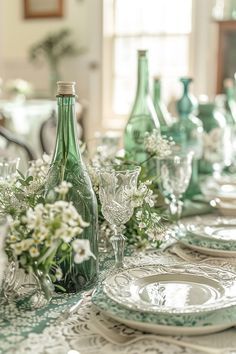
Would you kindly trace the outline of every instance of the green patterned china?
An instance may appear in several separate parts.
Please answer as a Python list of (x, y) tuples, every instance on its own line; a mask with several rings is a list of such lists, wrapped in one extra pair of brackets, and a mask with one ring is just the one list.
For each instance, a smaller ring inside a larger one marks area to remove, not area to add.
[(177, 231), (177, 236), (179, 241), (187, 246), (197, 250), (202, 251), (206, 254), (220, 256), (232, 257), (236, 256), (236, 225), (231, 225), (219, 224), (215, 226), (204, 226), (202, 227), (188, 226), (185, 231), (181, 230)]
[(187, 227), (188, 234), (189, 234), (202, 239), (213, 240), (225, 242), (234, 242), (236, 247), (236, 225), (216, 224), (218, 225), (208, 226), (199, 226), (191, 225)]
[(224, 330), (233, 326), (236, 325), (236, 307), (220, 310), (209, 313), (201, 313), (194, 316), (191, 314), (183, 314), (179, 315), (175, 314), (170, 315), (164, 314), (158, 314), (132, 310), (118, 304), (105, 295), (101, 287), (93, 294), (92, 301), (95, 306), (95, 310), (100, 310), (109, 317), (114, 319), (129, 326), (143, 331), (168, 335), (197, 335), (213, 333)]
[(103, 283), (103, 291), (108, 297), (120, 305), (129, 309), (145, 312), (170, 315), (177, 314), (194, 314), (213, 311), (229, 307), (236, 305), (236, 275), (229, 271), (211, 267), (206, 265), (186, 264), (178, 264), (176, 265), (149, 265), (122, 270), (106, 278)]
[(178, 232), (177, 231), (176, 235), (179, 242), (192, 249), (199, 252), (210, 256), (227, 257), (236, 257), (236, 245), (235, 241), (228, 241), (224, 242), (220, 240), (203, 238), (201, 235), (195, 236), (192, 234), (187, 233), (189, 232), (183, 232), (182, 230)]

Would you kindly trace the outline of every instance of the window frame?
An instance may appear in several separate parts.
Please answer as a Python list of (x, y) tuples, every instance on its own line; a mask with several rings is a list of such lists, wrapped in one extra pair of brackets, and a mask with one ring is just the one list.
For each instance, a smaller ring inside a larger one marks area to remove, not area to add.
[(194, 47), (192, 41), (195, 25), (194, 15), (197, 4), (197, 0), (192, 0), (192, 17), (191, 26), (192, 30), (189, 34), (177, 33), (149, 33), (121, 34), (115, 34), (114, 28), (115, 6), (114, 0), (103, 0), (103, 19), (109, 16), (109, 24), (108, 28), (104, 28), (104, 22), (103, 25), (103, 68), (102, 66), (103, 74), (103, 81), (102, 85), (103, 89), (103, 104), (102, 125), (105, 130), (122, 130), (126, 122), (128, 114), (116, 114), (113, 110), (114, 76), (115, 78), (114, 67), (115, 38), (123, 38), (127, 37), (138, 38), (146, 36), (149, 37), (155, 36), (161, 38), (175, 36), (173, 37), (184, 36), (188, 36), (189, 48), (188, 52), (189, 70), (190, 75), (193, 71), (194, 65)]

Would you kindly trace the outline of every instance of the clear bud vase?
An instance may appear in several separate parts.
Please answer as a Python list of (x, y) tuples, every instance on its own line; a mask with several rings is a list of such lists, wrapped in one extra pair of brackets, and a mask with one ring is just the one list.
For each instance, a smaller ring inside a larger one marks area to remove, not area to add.
[(14, 302), (17, 307), (26, 309), (27, 310), (34, 310), (42, 307), (48, 304), (52, 297), (54, 291), (54, 287), (49, 276), (44, 274), (38, 270), (34, 272), (32, 271), (28, 273), (23, 269), (19, 267), (19, 262), (11, 261), (8, 266), (5, 273), (5, 277), (2, 286), (2, 294), (8, 303)]

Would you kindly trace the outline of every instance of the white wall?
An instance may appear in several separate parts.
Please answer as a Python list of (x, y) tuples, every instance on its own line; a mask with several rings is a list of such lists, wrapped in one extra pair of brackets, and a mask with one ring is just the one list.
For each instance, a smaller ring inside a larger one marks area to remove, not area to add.
[[(88, 4), (86, 1), (72, 0), (64, 0), (64, 17), (56, 19), (24, 19), (23, 14), (23, 1), (9, 0), (1, 0), (3, 8), (1, 12), (2, 42), (2, 70), (1, 75), (4, 79), (20, 77), (32, 82), (38, 90), (44, 91), (48, 89), (48, 69), (46, 63), (40, 67), (32, 64), (28, 58), (28, 53), (30, 46), (40, 40), (49, 33), (59, 30), (66, 27), (71, 28), (74, 37), (78, 46), (83, 46), (87, 47), (89, 33), (88, 28)], [(61, 70), (64, 79), (75, 80), (79, 83), (81, 96), (88, 96), (87, 80), (84, 78), (87, 54), (82, 56), (64, 61)]]
[(216, 92), (217, 57), (218, 45), (218, 26), (212, 18), (212, 9), (215, 3), (215, 0), (193, 0), (193, 29), (191, 41), (191, 73), (194, 78), (193, 91), (197, 96), (204, 94), (208, 95), (212, 99)]
[(88, 119), (87, 125), (90, 130), (89, 136), (93, 136), (93, 130), (96, 130), (100, 123), (99, 120), (101, 116), (99, 104), (101, 89), (95, 97), (93, 85), (97, 91), (100, 86), (100, 76), (99, 72), (101, 57), (101, 45), (96, 44), (101, 42), (101, 34), (102, 23), (100, 14), (102, 13), (102, 0), (64, 0), (64, 18), (38, 19), (24, 19), (23, 12), (23, 1), (19, 0), (0, 0), (0, 76), (5, 80), (13, 78), (21, 78), (32, 82), (38, 93), (43, 95), (48, 93), (49, 87), (49, 77), (48, 68), (46, 62), (41, 66), (36, 66), (28, 60), (28, 53), (30, 46), (43, 38), (49, 33), (68, 27), (73, 31), (73, 36), (78, 47), (81, 46), (87, 49), (85, 53), (77, 57), (70, 58), (63, 60), (61, 68), (62, 79), (76, 81), (79, 97), (88, 101), (89, 105), (92, 109), (88, 111), (87, 119)]

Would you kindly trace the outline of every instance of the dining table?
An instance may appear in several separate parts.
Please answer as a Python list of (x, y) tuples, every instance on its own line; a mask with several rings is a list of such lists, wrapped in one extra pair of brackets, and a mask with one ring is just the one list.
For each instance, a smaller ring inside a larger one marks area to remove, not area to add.
[[(19, 354), (120, 354), (178, 354), (183, 353), (188, 354), (202, 352), (197, 346), (212, 350), (211, 353), (220, 353), (218, 349), (236, 348), (236, 331), (233, 327), (217, 333), (192, 336), (177, 335), (173, 336), (149, 336), (136, 329), (134, 329), (107, 317), (91, 302), (92, 290), (83, 293), (71, 294), (56, 293), (51, 302), (43, 308), (29, 311), (16, 307), (14, 303), (7, 303), (3, 297), (0, 301), (0, 353)], [(132, 250), (125, 258), (125, 264), (129, 267), (135, 267), (147, 264), (152, 265), (189, 264), (187, 263), (205, 264), (236, 272), (236, 258), (227, 258), (207, 256), (196, 252), (185, 247), (173, 239), (169, 238), (158, 249), (147, 249), (143, 252)], [(111, 272), (114, 261), (112, 252), (100, 254), (99, 282), (101, 283)], [(197, 224), (210, 223), (220, 218), (216, 212), (204, 215), (199, 215), (183, 218), (180, 223), (192, 223)], [(118, 344), (109, 340), (101, 331), (105, 327), (118, 335), (124, 336), (124, 344), (122, 341)], [(63, 318), (63, 314), (80, 300), (76, 310), (71, 312), (67, 319)], [(134, 335), (140, 336), (140, 339), (129, 342), (127, 338), (133, 338)], [(197, 348), (191, 348), (181, 343), (194, 344)], [(236, 350), (224, 353), (236, 353)]]

